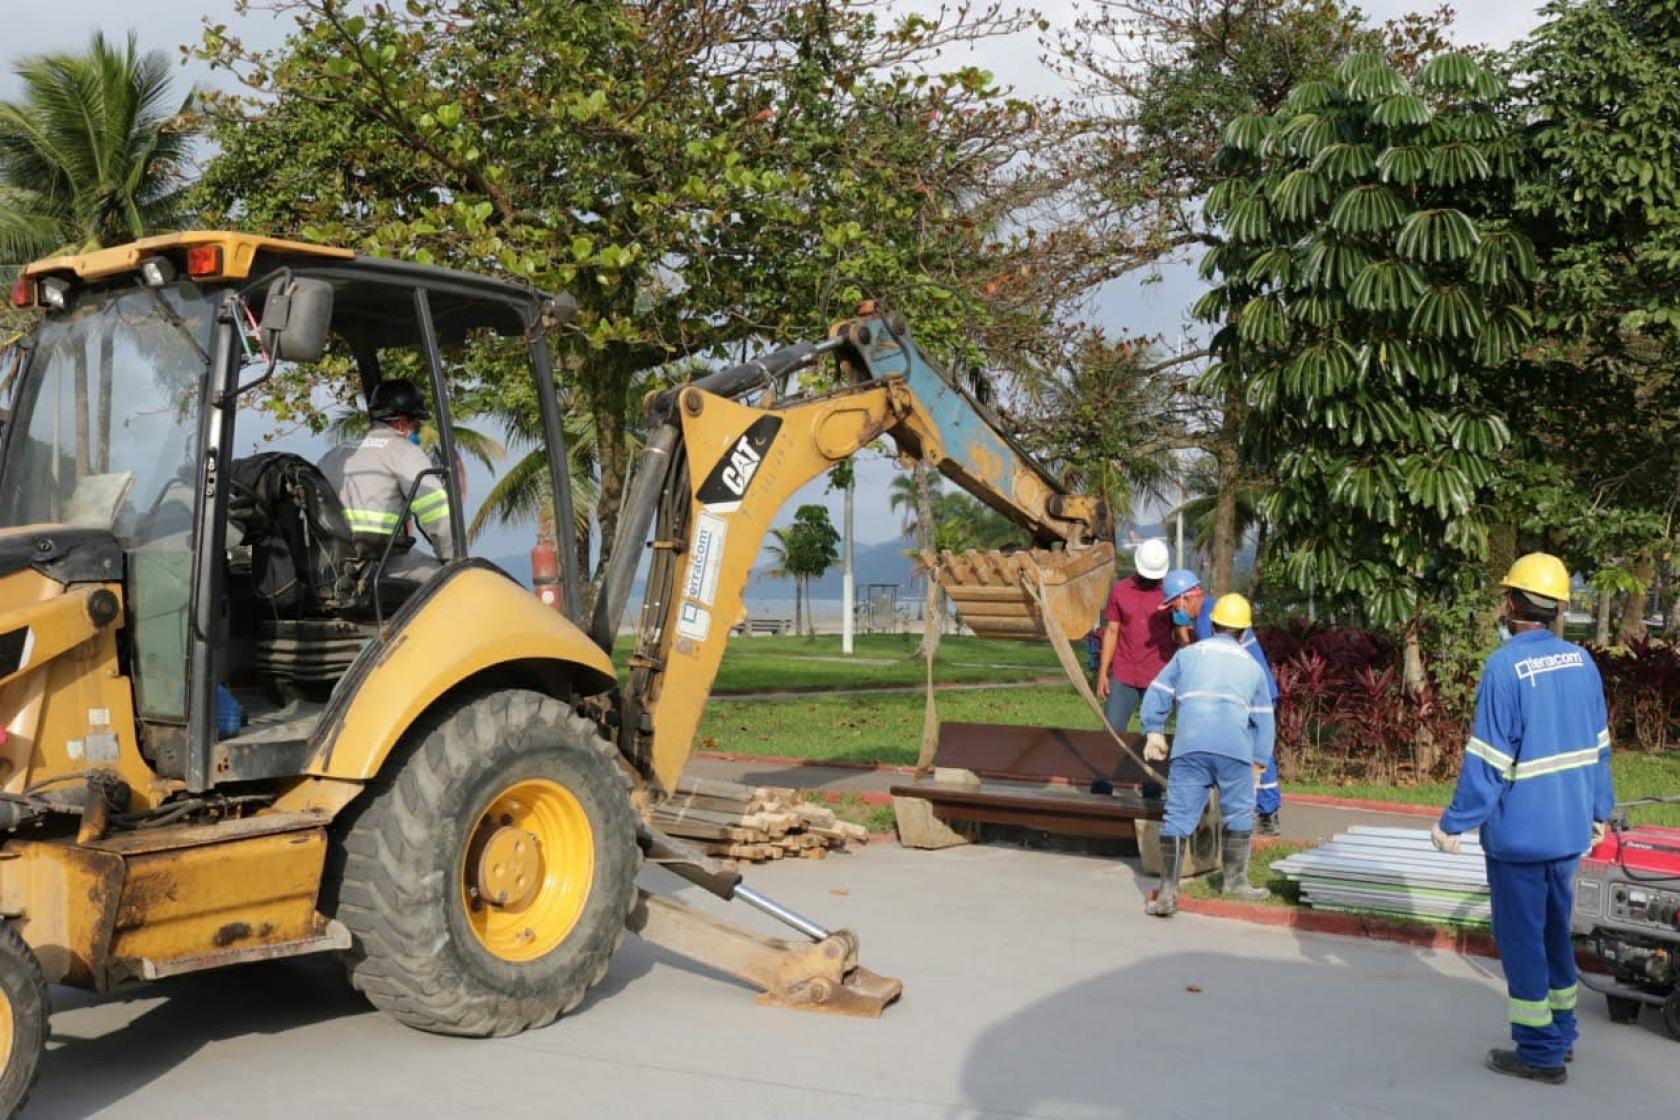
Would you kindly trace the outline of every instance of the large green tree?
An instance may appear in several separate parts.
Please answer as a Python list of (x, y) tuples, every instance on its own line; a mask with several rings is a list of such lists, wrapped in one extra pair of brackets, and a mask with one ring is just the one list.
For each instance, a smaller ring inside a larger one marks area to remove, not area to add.
[(85, 53), (30, 56), (12, 65), (24, 91), (20, 100), (0, 103), (0, 278), (28, 261), (56, 251), (85, 251), (172, 229), (179, 220), (194, 134), (182, 123), (193, 93), (181, 94), (172, 84), (169, 59), (161, 52), (141, 53), (133, 33), (124, 46), (114, 46), (96, 31)]
[[(1083, 223), (1066, 254), (1082, 261), (1085, 283), (1094, 289), (1129, 275), (1146, 274), (1221, 242), (1226, 232), (1203, 208), (1203, 199), (1224, 173), (1217, 163), (1223, 127), (1236, 115), (1277, 112), (1291, 90), (1303, 82), (1325, 80), (1351, 52), (1380, 52), (1406, 74), (1443, 48), (1448, 14), (1413, 15), (1384, 25), (1374, 24), (1354, 5), (1336, 0), (1091, 0), (1052, 45), (1051, 57), (1079, 94), (1056, 160)], [(1241, 493), (1257, 483), (1237, 450), (1248, 407), (1240, 393), (1196, 394), (1185, 363), (1206, 357), (1198, 346), (1145, 361), (1146, 353), (1130, 339), (1120, 354), (1087, 344), (1073, 354), (1078, 375), (1050, 381), (1051, 422), (1072, 420), (1064, 401), (1076, 395), (1107, 402), (1109, 416), (1124, 419), (1112, 428), (1134, 453), (1117, 455), (1111, 441), (1082, 442), (1093, 460), (1109, 459), (1109, 496), (1123, 486), (1157, 492), (1174, 466), (1167, 447), (1200, 451), (1213, 473), (1209, 548), (1212, 584), (1227, 587), (1241, 528)], [(1140, 412), (1115, 412), (1111, 406), (1127, 398), (1145, 406)]]
[[(1208, 194), (1207, 214), (1229, 237), (1206, 257), (1203, 270), (1217, 284), (1196, 309), (1217, 331), (1208, 388), (1246, 401), (1243, 452), (1272, 478), (1260, 507), (1294, 585), (1385, 627), (1404, 627), (1414, 639), (1423, 599), (1480, 582), (1510, 430), (1500, 407), (1503, 373), (1530, 334), (1529, 284), (1536, 270), (1533, 247), (1511, 216), (1525, 146), (1499, 111), (1508, 94), (1502, 80), (1466, 54), (1435, 56), (1409, 81), (1379, 54), (1356, 54), (1338, 66), (1333, 79), (1298, 84), (1275, 113), (1239, 115), (1226, 126), (1219, 164), (1226, 176)], [(1414, 640), (1407, 666), (1412, 684), (1423, 683)]]
[[(829, 0), (725, 0), (704, 4), (412, 0), (401, 8), (330, 0), (285, 0), (299, 28), (279, 51), (251, 51), (225, 26), (208, 29), (201, 55), (238, 75), (248, 92), (211, 100), (211, 134), (219, 149), (198, 197), (214, 220), (348, 244), (368, 251), (510, 274), (575, 294), (582, 310), (559, 344), (560, 374), (591, 416), (603, 565), (607, 562), (634, 442), (638, 379), (691, 358), (739, 358), (768, 339), (817, 335), (864, 297), (886, 297), (911, 315), (920, 339), (942, 353), (984, 350), (990, 323), (1011, 339), (1033, 318), (984, 285), (1010, 258), (1015, 240), (997, 232), (1014, 195), (1020, 155), (1034, 117), (971, 67), (941, 71), (927, 63), (945, 47), (1019, 26), (994, 10), (883, 22), (869, 5)], [(495, 390), (499, 372), (480, 375)]]
[(1577, 569), (1589, 572), (1600, 595), (1599, 640), (1610, 637), (1612, 593), (1625, 594), (1621, 636), (1642, 636), (1645, 591), (1672, 552), (1680, 474), (1680, 148), (1680, 5), (1668, 0), (1571, 0), (1546, 5), (1543, 24), (1513, 52), (1536, 165), (1517, 199), (1539, 250), (1542, 345), (1535, 348), (1515, 421), (1532, 446), (1530, 527)]

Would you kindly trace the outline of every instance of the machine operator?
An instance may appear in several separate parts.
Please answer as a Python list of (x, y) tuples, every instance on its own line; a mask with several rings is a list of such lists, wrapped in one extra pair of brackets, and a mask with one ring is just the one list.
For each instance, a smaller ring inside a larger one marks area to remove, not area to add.
[(399, 547), (393, 548), (382, 577), (421, 584), (454, 556), (448, 493), (441, 476), (423, 473), (435, 469), (432, 461), (419, 446), (421, 423), (430, 417), (423, 398), (411, 380), (395, 379), (378, 382), (369, 395), (368, 415), (373, 424), (365, 436), (349, 439), (326, 453), (319, 468), (339, 497), (347, 522), (357, 543), (376, 555), (411, 516), (432, 546), (436, 559)]

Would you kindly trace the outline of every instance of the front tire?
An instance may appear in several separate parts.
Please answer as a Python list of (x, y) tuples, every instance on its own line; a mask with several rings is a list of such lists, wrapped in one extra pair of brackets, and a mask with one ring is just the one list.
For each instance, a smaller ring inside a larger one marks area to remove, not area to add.
[(4, 1068), (0, 1075), (0, 1116), (10, 1120), (22, 1110), (36, 1081), (47, 1035), (50, 1006), (46, 982), (39, 964), (32, 951), (10, 923), (0, 923), (0, 1055), (4, 1056)]
[(352, 982), (374, 1005), (414, 1028), (451, 1035), (504, 1036), (545, 1025), (576, 1006), (602, 975), (624, 932), (640, 861), (634, 813), (614, 748), (596, 735), (594, 725), (547, 695), (509, 688), (460, 702), (415, 729), (345, 827), (329, 873), (328, 904), (355, 937), (348, 968)]

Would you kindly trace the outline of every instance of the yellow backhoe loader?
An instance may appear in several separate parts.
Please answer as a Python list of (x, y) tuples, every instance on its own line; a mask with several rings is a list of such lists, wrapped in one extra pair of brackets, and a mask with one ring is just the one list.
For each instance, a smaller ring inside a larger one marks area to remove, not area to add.
[[(517, 284), (315, 245), (198, 231), (37, 263), (20, 274), (11, 302), (42, 311), (8, 398), (0, 481), (0, 1116), (16, 1113), (33, 1084), (47, 1030), (49, 982), (101, 990), (204, 969), (325, 951), (342, 953), (352, 982), (375, 1005), (419, 1029), (472, 1036), (506, 1035), (554, 1021), (600, 979), (626, 928), (742, 978), (782, 1005), (877, 1015), (901, 986), (858, 966), (856, 937), (828, 930), (745, 887), (739, 877), (644, 823), (680, 774), (762, 538), (781, 504), (803, 484), (882, 436), (938, 469), (1032, 532), (1036, 549), (945, 564), (947, 584), (977, 632), (1018, 637), (1082, 633), (1099, 611), (1112, 569), (1111, 529), (1102, 503), (1068, 494), (1010, 442), (992, 417), (931, 365), (898, 317), (873, 315), (649, 399), (648, 437), (592, 618), (582, 618), (574, 550), (563, 549), (564, 611), (550, 610), (494, 565), (469, 557), (461, 515), (450, 518), (455, 558), (422, 584), (387, 579), (391, 557), (414, 543), (399, 530), (373, 549), (351, 532), (334, 495), (307, 460), (275, 453), (240, 456), (285, 363), (346, 362), (367, 390), (392, 370), (418, 370), (429, 384), (443, 463), (456, 463), (445, 355), (486, 336), (528, 362), (547, 446), (547, 485), (559, 525), (573, 524), (566, 449), (547, 340), (576, 305)], [(768, 939), (636, 888), (644, 859), (771, 915), (799, 936)], [(639, 559), (651, 547), (651, 564), (627, 682), (617, 681), (611, 655)], [(799, 369), (832, 359), (839, 388), (803, 395), (787, 387)], [(458, 471), (436, 469), (453, 511), (464, 509)], [(1054, 589), (1043, 605), (1022, 580)]]

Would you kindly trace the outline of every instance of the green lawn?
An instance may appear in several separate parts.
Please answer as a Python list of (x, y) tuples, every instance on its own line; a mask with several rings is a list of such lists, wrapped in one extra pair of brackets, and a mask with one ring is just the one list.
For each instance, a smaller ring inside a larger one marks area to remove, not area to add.
[[(775, 691), (822, 691), (889, 686), (915, 686), (925, 682), (925, 665), (916, 654), (918, 635), (857, 635), (852, 659), (842, 656), (838, 634), (810, 637), (730, 637), (714, 689), (717, 694)], [(1058, 660), (1047, 643), (992, 640), (966, 636), (948, 636), (942, 639), (934, 675), (937, 683), (973, 683), (1028, 680), (1062, 676)], [(620, 641), (613, 657), (623, 678), (630, 653), (629, 640)]]
[[(1617, 798), (1622, 801), (1651, 797), (1680, 796), (1680, 750), (1657, 754), (1618, 752), (1613, 755), (1612, 764)], [(1455, 784), (1442, 782), (1403, 786), (1301, 782), (1285, 784), (1285, 793), (1292, 791), (1358, 799), (1445, 806), (1451, 799)], [(1680, 827), (1680, 804), (1643, 807), (1630, 811), (1633, 822)]]
[[(916, 761), (923, 723), (925, 700), (919, 693), (851, 696), (829, 695), (771, 700), (713, 700), (705, 709), (697, 743), (698, 748), (748, 754), (787, 756), (822, 761), (839, 761), (912, 765)], [(1098, 729), (1100, 724), (1067, 685), (1003, 689), (942, 692), (935, 698), (941, 720)]]
[[(1263, 904), (1281, 906), (1295, 906), (1300, 904), (1298, 884), (1289, 880), (1280, 873), (1274, 874), (1271, 869), (1274, 862), (1308, 849), (1311, 845), (1287, 842), (1281, 842), (1257, 849), (1252, 853), (1249, 880), (1254, 885), (1266, 887), (1271, 893), (1267, 899), (1259, 901)], [(1220, 897), (1219, 888), (1222, 884), (1223, 873), (1217, 870), (1209, 874), (1185, 881), (1181, 888), (1185, 895), (1202, 898), (1215, 898)]]

